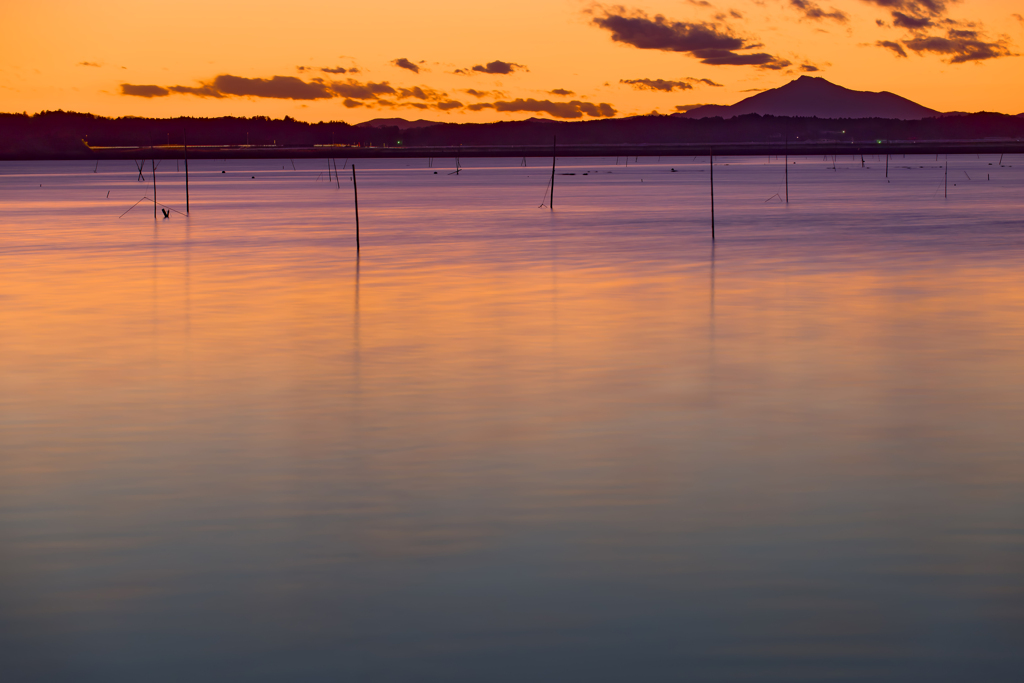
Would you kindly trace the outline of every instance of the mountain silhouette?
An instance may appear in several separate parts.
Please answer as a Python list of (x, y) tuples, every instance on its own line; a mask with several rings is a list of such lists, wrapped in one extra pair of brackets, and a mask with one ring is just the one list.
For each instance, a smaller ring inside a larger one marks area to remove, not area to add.
[(377, 118), (354, 125), (360, 128), (371, 128), (394, 127), (400, 130), (405, 130), (432, 126), (440, 124), (439, 122), (420, 119), (412, 121), (401, 118)]
[(802, 76), (785, 85), (756, 94), (732, 105), (705, 105), (672, 116), (695, 119), (719, 116), (726, 118), (751, 114), (794, 117), (812, 117), (833, 119), (848, 118), (921, 119), (938, 116), (939, 112), (889, 92), (856, 91), (839, 86), (819, 77)]

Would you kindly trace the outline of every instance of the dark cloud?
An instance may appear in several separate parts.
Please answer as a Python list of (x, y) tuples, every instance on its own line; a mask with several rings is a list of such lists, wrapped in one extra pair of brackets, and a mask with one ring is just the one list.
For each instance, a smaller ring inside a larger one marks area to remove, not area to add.
[(397, 91), (386, 82), (376, 83), (368, 82), (363, 84), (351, 78), (344, 82), (335, 82), (330, 85), (330, 89), (339, 96), (345, 97), (354, 100), (369, 100), (376, 99), (381, 95), (386, 95), (397, 94)]
[(466, 89), (462, 91), (477, 98), (492, 97), (502, 97), (506, 94), (498, 90), (490, 91), (481, 91), (474, 89)]
[(689, 53), (708, 65), (752, 65), (770, 69), (780, 69), (789, 66), (789, 62), (765, 53), (749, 54), (738, 54), (737, 50), (752, 49), (758, 45), (749, 45), (742, 39), (731, 34), (728, 29), (720, 30), (714, 23), (694, 23), (671, 21), (660, 15), (651, 17), (639, 10), (629, 11), (622, 7), (603, 9), (604, 14), (591, 19), (593, 24), (611, 32), (613, 41), (625, 43), (641, 49)]
[[(890, 10), (894, 26), (914, 31), (919, 31), (935, 23), (935, 19), (944, 15), (947, 10), (947, 0), (863, 0), (869, 3)], [(886, 26), (885, 22), (875, 20), (879, 26)], [(943, 23), (952, 24), (958, 23), (947, 19)], [(957, 0), (948, 0), (949, 4)]]
[(686, 81), (672, 81), (661, 79), (644, 79), (621, 79), (619, 83), (631, 85), (636, 89), (641, 90), (645, 89), (650, 90), (669, 92), (676, 90), (686, 90), (693, 89), (693, 85)]
[(155, 85), (139, 85), (123, 83), (120, 86), (122, 95), (150, 98), (157, 97), (164, 97), (170, 94), (167, 88)]
[(694, 51), (693, 54), (701, 59), (702, 63), (713, 65), (752, 65), (764, 69), (779, 70), (790, 66), (791, 62), (773, 56), (765, 53), (739, 54), (726, 50), (708, 50)]
[(86, 61), (78, 62), (78, 66), (94, 67), (100, 67), (102, 66), (98, 63)]
[(686, 0), (691, 4), (696, 6), (705, 7), (712, 7), (712, 4), (706, 0)]
[(940, 16), (946, 12), (947, 0), (863, 0), (866, 2), (892, 11), (896, 10), (917, 16)]
[(490, 103), (480, 103), (468, 105), (468, 109), (475, 111), (486, 109), (492, 109), (502, 112), (529, 112), (546, 113), (555, 118), (570, 119), (577, 119), (587, 116), (595, 118), (615, 116), (616, 110), (609, 104), (605, 103), (595, 104), (581, 101), (561, 102), (553, 102), (549, 100), (524, 99), (520, 98), (512, 101), (498, 101)]
[[(156, 88), (164, 93), (144, 96), (160, 96), (171, 93), (217, 98), (228, 97), (254, 97), (280, 99), (304, 100), (328, 99), (335, 96), (321, 80), (306, 82), (294, 77), (276, 76), (269, 79), (240, 77), (226, 74), (216, 76), (210, 83), (202, 83), (199, 87), (175, 85), (165, 88), (157, 86), (131, 86), (131, 88)], [(122, 94), (140, 95), (140, 92), (131, 92), (122, 84)]]
[(847, 23), (850, 19), (845, 13), (833, 7), (831, 12), (827, 12), (818, 5), (810, 0), (790, 0), (790, 4), (801, 12), (805, 18), (817, 21), (828, 19), (834, 20), (840, 23)]
[(739, 12), (733, 9), (729, 9), (729, 13), (733, 18), (738, 19), (742, 19), (743, 15)]
[(921, 17), (911, 16), (898, 11), (892, 12), (893, 24), (898, 27), (915, 30), (924, 28), (932, 24), (932, 18), (925, 16)]
[(803, 72), (815, 72), (820, 71), (819, 67), (815, 66), (811, 64), (805, 64), (800, 65), (800, 70)]
[(229, 96), (301, 100), (327, 99), (334, 96), (323, 83), (305, 82), (297, 78), (288, 76), (274, 76), (270, 79), (241, 77), (225, 74), (217, 76), (208, 86), (222, 95)]
[(947, 32), (947, 37), (922, 35), (902, 42), (904, 46), (919, 53), (926, 52), (950, 56), (949, 63), (955, 64), (974, 61), (978, 61), (1014, 55), (1005, 39), (989, 42), (982, 39), (976, 31), (951, 29)]
[(428, 88), (416, 86), (411, 88), (398, 88), (398, 99), (404, 99), (411, 98), (428, 101), (440, 101), (449, 99), (446, 93)]
[(480, 73), (500, 75), (506, 75), (518, 70), (528, 70), (524, 65), (496, 60), (483, 65), (478, 65), (474, 66), (470, 69), (457, 69), (455, 73), (466, 75), (474, 73)]
[(300, 74), (309, 71), (315, 71), (322, 72), (326, 74), (359, 74), (359, 69), (346, 69), (343, 67), (297, 67), (295, 68)]
[(907, 58), (908, 56), (904, 49), (899, 43), (892, 41), (876, 41), (876, 46), (885, 48), (890, 50), (900, 57)]
[(442, 111), (448, 111), (454, 109), (462, 108), (464, 106), (461, 102), (453, 100), (448, 100), (437, 103), (436, 107)]
[(560, 96), (570, 96), (575, 94), (574, 92), (566, 89), (559, 88), (549, 91), (549, 94)]
[(709, 79), (700, 79), (689, 77), (684, 79), (676, 81), (660, 79), (650, 79), (646, 78), (638, 79), (621, 79), (620, 83), (630, 85), (637, 89), (641, 90), (645, 89), (669, 92), (676, 90), (686, 90), (693, 89), (695, 84), (704, 84), (715, 87), (721, 87), (723, 86)]
[(221, 98), (225, 96), (216, 90), (210, 85), (204, 85), (199, 87), (181, 86), (170, 86), (168, 89), (172, 92), (178, 94), (189, 94), (201, 97), (206, 97)]
[(1019, 22), (1023, 24), (1024, 24), (1024, 17), (1020, 14), (1014, 13), (1010, 15), (1010, 16), (1015, 19)]
[(420, 67), (412, 62), (405, 58), (398, 58), (391, 62), (394, 66), (412, 71), (415, 73), (420, 73)]
[(694, 104), (676, 105), (675, 107), (676, 111), (681, 112), (685, 112), (701, 107), (709, 105), (702, 103)]

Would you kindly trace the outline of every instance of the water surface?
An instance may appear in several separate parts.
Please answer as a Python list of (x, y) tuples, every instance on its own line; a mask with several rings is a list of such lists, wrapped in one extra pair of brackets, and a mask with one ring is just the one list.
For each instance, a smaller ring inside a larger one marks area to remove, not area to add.
[[(1024, 675), (1024, 158), (966, 157), (901, 159), (851, 158), (791, 158), (788, 206), (781, 160), (725, 157), (715, 163), (715, 243), (711, 242), (708, 158), (560, 159), (553, 211), (544, 206), (551, 160), (468, 159), (457, 176), (450, 160), (357, 161), (362, 252), (355, 254), (351, 171), (328, 183), (322, 161), (192, 161), (190, 217), (154, 218), (147, 202), (117, 217), (153, 189), (131, 162), (8, 162), (0, 166), (0, 659), (12, 680), (67, 681), (828, 681), (1020, 681)], [(165, 160), (157, 170), (157, 201), (184, 213), (184, 167)]]

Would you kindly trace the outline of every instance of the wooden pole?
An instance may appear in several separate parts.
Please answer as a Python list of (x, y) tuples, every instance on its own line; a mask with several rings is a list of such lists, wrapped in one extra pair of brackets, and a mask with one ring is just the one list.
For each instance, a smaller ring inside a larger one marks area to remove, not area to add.
[(947, 154), (945, 159), (944, 182), (944, 198), (948, 198), (948, 156)]
[(328, 175), (328, 183), (331, 178), (331, 159), (327, 157)]
[(186, 215), (189, 215), (189, 178), (187, 156), (187, 141), (185, 135), (185, 131), (183, 128), (183, 142), (184, 152), (185, 174), (186, 204)]
[(886, 160), (885, 177), (888, 178), (889, 162), (889, 154), (886, 155)]
[(336, 162), (337, 161), (332, 158), (332, 162), (334, 165), (334, 172), (336, 181), (336, 185), (339, 190), (340, 188), (340, 180), (337, 167), (336, 166)]
[(549, 209), (553, 211), (553, 201), (554, 185), (555, 175), (556, 153), (557, 140), (556, 136), (553, 136), (552, 168), (551, 179)]
[(709, 150), (710, 180), (711, 213), (711, 228), (712, 240), (715, 241), (715, 231), (714, 208), (714, 197), (713, 174), (713, 150)]
[(355, 216), (356, 236), (357, 254), (360, 250), (359, 218), (358, 205), (358, 197), (356, 175), (356, 168), (354, 164), (352, 166), (352, 175), (354, 194)]
[(154, 219), (158, 218), (157, 217), (157, 193), (156, 186), (155, 163), (155, 157), (152, 157), (151, 160), (152, 169), (153, 187), (153, 191), (154, 215)]
[(786, 203), (789, 204), (788, 179), (788, 137), (787, 135), (785, 146), (785, 157), (784, 161), (785, 167), (785, 185)]

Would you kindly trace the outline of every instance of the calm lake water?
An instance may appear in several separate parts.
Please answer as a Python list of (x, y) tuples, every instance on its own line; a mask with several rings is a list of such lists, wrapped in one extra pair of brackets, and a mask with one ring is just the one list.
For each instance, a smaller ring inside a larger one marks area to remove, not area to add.
[[(791, 157), (787, 206), (780, 159), (720, 158), (714, 169), (717, 242), (710, 242), (708, 158), (564, 159), (555, 181), (555, 211), (542, 208), (551, 160), (468, 159), (458, 176), (451, 160), (357, 161), (362, 253), (355, 254), (351, 181), (327, 181), (324, 161), (192, 161), (191, 216), (155, 220), (147, 202), (118, 217), (152, 189), (149, 164), (142, 183), (133, 161), (0, 163), (0, 665), (9, 681), (631, 681), (1023, 681), (1024, 659), (1024, 157), (950, 157), (946, 199), (942, 157), (893, 157), (886, 180), (884, 159)], [(184, 166), (163, 160), (157, 170), (157, 200), (184, 213)]]

